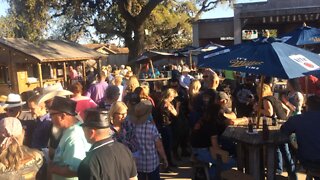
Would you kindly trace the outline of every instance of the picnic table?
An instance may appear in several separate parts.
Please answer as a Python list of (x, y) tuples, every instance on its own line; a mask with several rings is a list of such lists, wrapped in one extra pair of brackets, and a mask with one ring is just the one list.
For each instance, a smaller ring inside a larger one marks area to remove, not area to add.
[(283, 144), (289, 142), (289, 136), (286, 135), (280, 132), (280, 128), (284, 121), (279, 121), (277, 125), (271, 126), (272, 122), (271, 118), (267, 118), (268, 125), (269, 131), (269, 137), (265, 140), (263, 139), (262, 128), (255, 129), (254, 133), (247, 133), (248, 128), (245, 126), (230, 126), (226, 129), (222, 135), (223, 136), (237, 142), (237, 146), (238, 170), (243, 170), (244, 167), (245, 151), (247, 148), (248, 165), (248, 169), (245, 170), (254, 177), (255, 180), (264, 179), (264, 166), (260, 164), (263, 163), (263, 155), (262, 150), (265, 149), (266, 153), (266, 157), (267, 179), (271, 180), (275, 179), (275, 155), (276, 149), (278, 145)]

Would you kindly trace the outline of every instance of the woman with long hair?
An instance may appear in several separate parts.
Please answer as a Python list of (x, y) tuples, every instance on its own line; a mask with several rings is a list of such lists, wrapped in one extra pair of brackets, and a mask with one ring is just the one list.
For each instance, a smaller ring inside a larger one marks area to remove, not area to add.
[(194, 106), (197, 98), (200, 92), (201, 84), (202, 83), (198, 80), (193, 80), (190, 85), (189, 87), (188, 94), (188, 101), (189, 119), (189, 124), (190, 128), (194, 128), (193, 127), (198, 119), (200, 118), (200, 113), (194, 110)]
[[(161, 100), (157, 108), (158, 118), (156, 121), (158, 128), (163, 140), (163, 144), (166, 155), (168, 160), (169, 166), (174, 167), (175, 165), (172, 160), (171, 154), (173, 137), (172, 136), (172, 124), (171, 124), (175, 116), (176, 117), (177, 117), (179, 112), (178, 111), (179, 107), (174, 107), (173, 103), (171, 102), (175, 99), (174, 98), (178, 96), (178, 94), (174, 89), (170, 88), (163, 92)], [(168, 167), (167, 171), (171, 171), (170, 167)]]
[[(263, 86), (259, 85), (257, 88), (257, 92), (258, 94), (262, 94), (262, 105), (261, 114), (264, 116), (275, 118), (283, 119), (287, 119), (288, 116), (290, 112), (290, 109), (279, 100), (274, 97), (270, 86), (266, 84), (261, 85)], [(296, 171), (294, 162), (292, 158), (291, 153), (289, 149), (288, 143), (278, 145), (277, 152), (277, 166), (276, 173), (281, 174), (283, 170), (283, 164), (282, 159), (286, 160), (285, 161), (286, 169), (291, 180), (292, 179), (297, 179)], [(257, 110), (257, 107), (254, 108)]]
[(24, 136), (24, 132), (20, 121), (16, 118), (11, 117), (7, 117), (0, 121), (0, 180), (6, 180), (31, 179), (35, 179), (37, 173), (43, 162), (43, 156), (41, 152), (37, 150), (29, 148), (23, 145)]

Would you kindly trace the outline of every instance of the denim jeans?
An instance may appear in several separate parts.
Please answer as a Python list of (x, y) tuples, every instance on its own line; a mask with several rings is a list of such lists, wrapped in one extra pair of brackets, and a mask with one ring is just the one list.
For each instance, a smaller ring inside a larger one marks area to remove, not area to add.
[(290, 179), (297, 180), (296, 170), (294, 162), (289, 149), (288, 143), (284, 143), (286, 144), (279, 145), (277, 149), (276, 148), (277, 158), (277, 173), (282, 173), (283, 171), (283, 159), (284, 159), (286, 167), (286, 169), (290, 178)]
[(160, 180), (160, 178), (159, 165), (155, 170), (149, 173), (139, 172), (138, 173), (138, 179), (141, 180)]
[[(217, 163), (217, 161), (216, 160), (212, 158), (209, 148), (193, 148), (193, 153), (196, 157), (199, 160), (205, 162), (212, 163), (211, 168), (210, 166), (209, 171), (210, 179), (213, 179), (215, 176), (215, 171), (216, 171), (215, 167)], [(221, 169), (222, 167), (222, 171), (230, 169), (236, 165), (236, 163), (235, 159), (232, 158), (231, 157), (227, 163), (223, 163)]]
[(168, 126), (164, 126), (160, 128), (159, 127), (159, 132), (160, 132), (163, 144), (164, 150), (166, 154), (169, 165), (173, 164), (171, 155), (172, 145), (172, 129), (171, 125), (166, 125)]

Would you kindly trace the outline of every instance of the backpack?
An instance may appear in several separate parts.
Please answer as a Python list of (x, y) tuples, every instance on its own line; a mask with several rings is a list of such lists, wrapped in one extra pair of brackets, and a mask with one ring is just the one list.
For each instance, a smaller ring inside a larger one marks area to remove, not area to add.
[(273, 117), (277, 117), (275, 118), (280, 119), (287, 120), (288, 118), (286, 114), (285, 110), (282, 106), (282, 102), (278, 99), (273, 96), (269, 96), (262, 98), (268, 100), (272, 105), (274, 112), (272, 116)]

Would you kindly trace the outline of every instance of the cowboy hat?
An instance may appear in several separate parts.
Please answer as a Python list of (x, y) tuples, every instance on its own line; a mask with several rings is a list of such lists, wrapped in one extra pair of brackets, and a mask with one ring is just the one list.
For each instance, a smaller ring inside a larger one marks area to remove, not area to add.
[(183, 67), (181, 72), (185, 72), (189, 73), (190, 71), (190, 69), (188, 67), (184, 66)]
[(108, 128), (110, 125), (110, 123), (107, 115), (105, 115), (107, 114), (99, 111), (100, 110), (94, 109), (89, 109), (85, 111), (85, 114), (84, 123), (81, 124), (81, 126), (86, 127), (100, 129)]
[(3, 108), (12, 108), (21, 106), (27, 103), (24, 101), (22, 101), (21, 96), (18, 94), (16, 94), (10, 93), (7, 97), (6, 101), (3, 103), (1, 103), (1, 106), (3, 106)]
[(78, 103), (70, 99), (62, 97), (56, 96), (55, 98), (54, 96), (53, 102), (49, 109), (50, 110), (59, 111), (57, 112), (65, 113), (70, 115), (75, 116), (77, 115), (76, 110), (76, 104)]
[(7, 96), (3, 95), (1, 95), (0, 98), (0, 102), (3, 103), (7, 100)]
[(130, 120), (135, 124), (142, 124), (146, 122), (151, 115), (152, 111), (152, 103), (148, 100), (143, 100), (138, 103), (138, 104), (134, 106), (134, 112), (132, 116), (130, 116)]
[(63, 88), (61, 84), (62, 83), (56, 83), (56, 84), (43, 88), (40, 94), (41, 94), (38, 100), (37, 104), (39, 104), (48, 100), (52, 99), (56, 96), (63, 97), (71, 95), (73, 95), (73, 93), (71, 91), (65, 90)]

